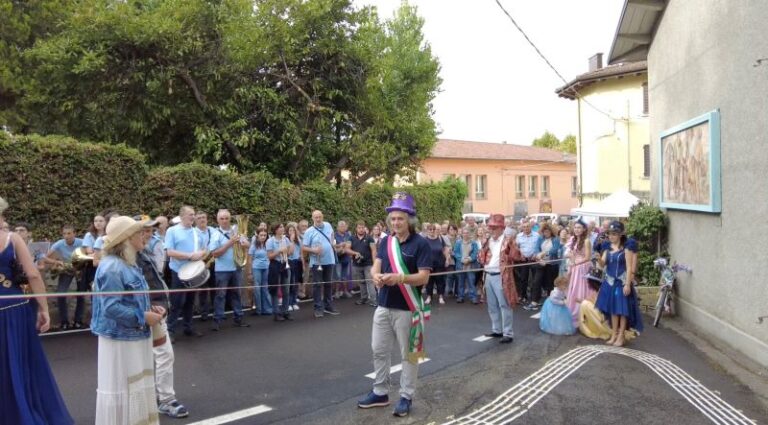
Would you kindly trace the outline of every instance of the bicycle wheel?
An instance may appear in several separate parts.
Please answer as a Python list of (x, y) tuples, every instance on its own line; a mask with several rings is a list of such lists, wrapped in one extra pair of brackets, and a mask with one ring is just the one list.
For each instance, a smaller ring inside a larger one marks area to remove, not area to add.
[(653, 324), (654, 327), (658, 327), (662, 314), (663, 314), (665, 302), (668, 295), (668, 287), (665, 286), (660, 289), (659, 297), (655, 309), (656, 309)]

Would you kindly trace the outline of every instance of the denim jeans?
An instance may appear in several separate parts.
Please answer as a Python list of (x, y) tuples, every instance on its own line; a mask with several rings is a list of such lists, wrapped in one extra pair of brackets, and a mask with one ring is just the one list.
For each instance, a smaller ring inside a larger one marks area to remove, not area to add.
[[(332, 284), (331, 282), (335, 268), (333, 264), (323, 265), (322, 270), (318, 270), (318, 266), (312, 266), (312, 287), (314, 303), (314, 310), (317, 312), (323, 312), (323, 310), (333, 310), (332, 299)], [(324, 282), (322, 283), (315, 283), (317, 282)]]
[[(473, 272), (469, 272), (459, 273), (455, 275), (458, 280), (458, 288), (456, 294), (458, 300), (463, 300), (467, 295), (472, 302), (477, 302), (477, 296), (475, 282), (476, 274), (473, 270)], [(456, 269), (459, 270), (463, 270), (463, 265), (459, 265)]]
[[(60, 323), (68, 323), (68, 298), (64, 297), (58, 297), (57, 301), (59, 312), (59, 317)], [(75, 276), (63, 273), (59, 275), (58, 282), (57, 292), (62, 293), (68, 292), (74, 277)], [(76, 306), (74, 320), (77, 323), (82, 323), (85, 309), (85, 297), (80, 296), (76, 298)], [(77, 281), (77, 291), (85, 290), (84, 285)]]
[(510, 337), (514, 337), (513, 324), (513, 314), (512, 310), (509, 306), (503, 292), (501, 274), (492, 275), (485, 273), (485, 287), (487, 307), (491, 321), (491, 328), (493, 333), (501, 333), (505, 336)]
[(336, 287), (339, 291), (346, 292), (350, 292), (350, 278), (351, 262), (347, 261), (349, 262), (343, 263), (341, 262), (336, 264), (334, 268), (335, 270), (335, 278), (333, 279), (337, 281)]
[(234, 313), (235, 321), (241, 321), (243, 314), (240, 293), (240, 289), (226, 289), (229, 288), (236, 288), (242, 285), (242, 269), (236, 269), (235, 271), (219, 272), (215, 272), (215, 277), (216, 289), (214, 303), (214, 321), (219, 322), (224, 319), (225, 304), (228, 297)]
[[(446, 293), (451, 293), (458, 297), (459, 285), (459, 274), (449, 274), (445, 276), (446, 289)], [(454, 266), (449, 266), (449, 270), (452, 271), (454, 270)], [(461, 269), (456, 269), (459, 270)]]
[[(287, 314), (290, 300), (289, 297), (289, 275), (284, 263), (275, 260), (271, 260), (269, 266), (268, 280), (269, 284), (268, 291), (271, 297), (274, 315), (282, 315)], [(282, 303), (279, 302), (279, 296), (282, 296)]]
[[(171, 310), (169, 314), (167, 322), (168, 332), (172, 334), (175, 330), (179, 316), (183, 318), (183, 326), (185, 330), (191, 330), (195, 297), (194, 291), (188, 293), (173, 293), (171, 296)], [(171, 270), (172, 282), (171, 289), (181, 289), (186, 288), (181, 282), (176, 271)]]
[(289, 292), (290, 296), (290, 305), (298, 305), (298, 292), (299, 286), (302, 282), (303, 274), (303, 265), (301, 259), (296, 259), (294, 260), (290, 260), (289, 282), (291, 284)]
[(253, 304), (256, 312), (263, 315), (271, 315), (273, 312), (272, 304), (267, 286), (268, 282), (268, 269), (252, 269), (254, 282), (253, 295)]

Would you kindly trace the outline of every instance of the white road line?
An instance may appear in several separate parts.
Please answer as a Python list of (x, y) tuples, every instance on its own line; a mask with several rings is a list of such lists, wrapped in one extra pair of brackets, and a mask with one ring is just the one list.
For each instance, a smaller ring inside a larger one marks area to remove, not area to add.
[(530, 316), (531, 319), (539, 319), (541, 315), (540, 311), (539, 313), (533, 314), (535, 315)]
[[(402, 369), (402, 364), (398, 364), (396, 365), (391, 367), (390, 370), (390, 374), (393, 374), (401, 371)], [(366, 375), (364, 376), (371, 379), (375, 379), (375, 371)], [(419, 360), (419, 364), (425, 363), (431, 360), (428, 358), (422, 358), (420, 359)]]
[(480, 342), (485, 342), (485, 341), (493, 339), (493, 337), (485, 336), (486, 335), (481, 335), (481, 336), (474, 338), (473, 341)]
[(270, 407), (265, 405), (260, 405), (254, 407), (211, 418), (201, 421), (188, 424), (189, 425), (218, 425), (228, 423), (274, 410)]
[(560, 357), (551, 361), (491, 402), (469, 414), (446, 423), (467, 425), (478, 424), (492, 425), (509, 423), (523, 415), (561, 382), (593, 358), (604, 353), (620, 354), (637, 360), (646, 365), (714, 424), (737, 424), (756, 425), (755, 421), (748, 418), (741, 412), (720, 398), (716, 392), (711, 391), (673, 363), (656, 355), (636, 350), (607, 346), (584, 346), (572, 350)]

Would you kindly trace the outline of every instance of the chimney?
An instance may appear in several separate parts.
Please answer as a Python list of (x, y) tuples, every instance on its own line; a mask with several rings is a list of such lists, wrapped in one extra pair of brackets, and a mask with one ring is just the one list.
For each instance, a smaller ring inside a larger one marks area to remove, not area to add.
[(598, 53), (593, 56), (589, 58), (589, 72), (595, 71), (602, 68), (603, 66), (602, 60), (603, 54), (604, 53)]

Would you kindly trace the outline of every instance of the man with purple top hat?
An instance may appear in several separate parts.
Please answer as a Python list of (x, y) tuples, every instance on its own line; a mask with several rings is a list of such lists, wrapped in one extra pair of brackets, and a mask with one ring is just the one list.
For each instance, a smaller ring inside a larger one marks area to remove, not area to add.
[(372, 345), (375, 374), (373, 390), (357, 402), (359, 408), (383, 407), (389, 405), (389, 389), (392, 345), (396, 341), (400, 349), (402, 370), (400, 378), (400, 399), (393, 412), (395, 416), (403, 417), (409, 414), (417, 380), (419, 358), (424, 358), (424, 322), (429, 316), (429, 307), (424, 305), (421, 295), (421, 286), (427, 284), (431, 270), (430, 246), (426, 240), (416, 233), (417, 218), (413, 197), (405, 192), (396, 192), (386, 210), (390, 235), (383, 237), (377, 248), (377, 254), (371, 272), (374, 283), (379, 290), (377, 308), (374, 314), (372, 332)]

